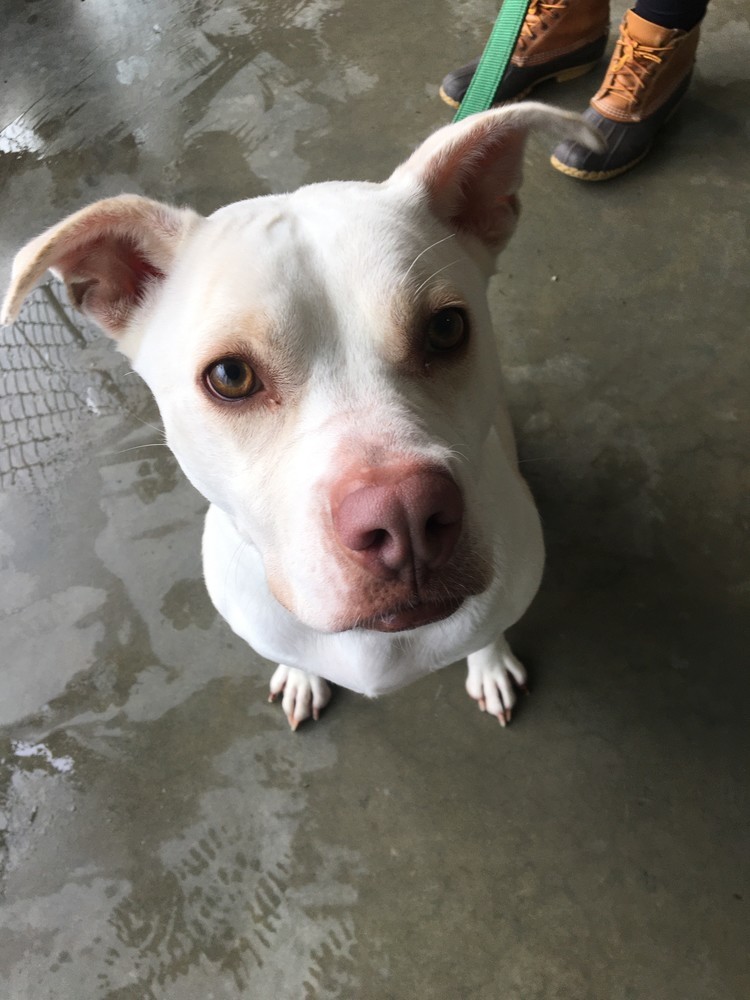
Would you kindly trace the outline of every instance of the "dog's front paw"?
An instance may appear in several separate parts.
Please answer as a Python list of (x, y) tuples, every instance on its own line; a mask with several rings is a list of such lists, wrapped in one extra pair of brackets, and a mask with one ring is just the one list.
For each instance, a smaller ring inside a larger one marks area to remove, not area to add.
[(283, 691), (282, 708), (294, 732), (302, 721), (311, 717), (316, 720), (331, 698), (331, 688), (324, 679), (299, 669), (280, 664), (271, 678), (269, 699), (272, 703)]
[(466, 682), (466, 689), (469, 695), (478, 702), (480, 710), (495, 715), (502, 726), (506, 726), (511, 720), (513, 706), (516, 702), (516, 686), (528, 694), (526, 671), (522, 664), (516, 659), (503, 636), (491, 644), (468, 656), (468, 674)]

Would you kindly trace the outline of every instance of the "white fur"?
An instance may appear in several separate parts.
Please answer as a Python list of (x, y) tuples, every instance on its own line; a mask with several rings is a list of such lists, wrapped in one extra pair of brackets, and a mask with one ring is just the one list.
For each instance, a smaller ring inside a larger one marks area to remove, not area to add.
[[(231, 205), (205, 219), (139, 199), (114, 199), (89, 208), (44, 234), (21, 253), (6, 304), (6, 318), (48, 265), (63, 275), (80, 303), (114, 336), (156, 396), (170, 446), (188, 477), (210, 502), (203, 540), (204, 573), (211, 599), (232, 628), (262, 655), (280, 664), (272, 680), (272, 697), (282, 692), (291, 727), (322, 710), (331, 695), (326, 680), (374, 697), (469, 655), (468, 692), (505, 725), (525, 674), (502, 635), (523, 614), (538, 588), (544, 558), (539, 519), (516, 462), (485, 291), (493, 260), (515, 226), (523, 144), (529, 125), (545, 119), (558, 131), (570, 119), (534, 104), (528, 112), (491, 112), (437, 133), (383, 184), (329, 183)], [(379, 599), (376, 583), (368, 582), (337, 544), (331, 525), (331, 493), (342, 476), (395, 462), (422, 463), (444, 470), (458, 485), (466, 508), (458, 550), (487, 565), (487, 584), (445, 619), (394, 634), (357, 626)], [(240, 407), (219, 403), (205, 390), (200, 374), (211, 361), (240, 350), (249, 352), (270, 391)], [(422, 316), (456, 301), (471, 313), (470, 345), (459, 361), (442, 357), (418, 363)], [(112, 232), (112, 215), (136, 247), (112, 241), (114, 260), (102, 266), (104, 282), (88, 246), (96, 235)], [(137, 234), (145, 216), (160, 248), (157, 263)], [(131, 270), (144, 285), (140, 295), (128, 298), (117, 285)], [(159, 268), (158, 276), (140, 274), (139, 255)]]

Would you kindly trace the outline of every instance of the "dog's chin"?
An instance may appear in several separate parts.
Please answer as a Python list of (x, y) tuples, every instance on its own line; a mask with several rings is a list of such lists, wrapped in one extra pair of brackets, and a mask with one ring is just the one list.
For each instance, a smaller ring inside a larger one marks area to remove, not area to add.
[(327, 613), (328, 609), (316, 602), (300, 602), (287, 586), (279, 586), (279, 578), (271, 575), (267, 578), (271, 592), (278, 602), (302, 624), (318, 632), (333, 634), (354, 631), (366, 631), (390, 634), (411, 631), (446, 620), (458, 612), (468, 598), (484, 592), (488, 582), (484, 574), (463, 577), (458, 592), (436, 595), (437, 588), (425, 588), (428, 592), (421, 595), (394, 586), (389, 594), (362, 593), (356, 600), (351, 598), (337, 611), (332, 608), (333, 614)]
[(459, 609), (464, 601), (465, 597), (459, 597), (451, 600), (438, 602), (423, 602), (397, 607), (380, 612), (363, 621), (358, 621), (341, 630), (360, 629), (388, 633), (402, 632), (412, 630), (447, 619)]
[(332, 634), (354, 631), (371, 631), (383, 633), (399, 633), (413, 630), (448, 619), (460, 609), (466, 599), (465, 595), (450, 600), (435, 602), (412, 602), (383, 610), (369, 616), (343, 617), (334, 620), (320, 621), (309, 615), (300, 614), (291, 607), (286, 609), (306, 625), (320, 632)]

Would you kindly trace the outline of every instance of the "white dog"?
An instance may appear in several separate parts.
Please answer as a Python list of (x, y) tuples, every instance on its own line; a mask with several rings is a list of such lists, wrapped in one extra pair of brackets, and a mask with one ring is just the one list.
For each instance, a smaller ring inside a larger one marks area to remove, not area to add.
[(598, 139), (574, 116), (532, 102), (476, 115), (434, 133), (385, 183), (317, 183), (287, 195), (262, 197), (229, 205), (208, 218), (130, 194), (104, 200), (81, 210), (29, 243), (16, 257), (2, 322), (10, 321), (48, 268), (65, 279), (72, 301), (112, 337), (155, 394), (169, 444), (187, 477), (210, 502), (203, 540), (204, 573), (211, 599), (235, 632), (278, 666), (271, 681), (271, 698), (283, 692), (283, 706), (292, 728), (327, 705), (330, 681), (370, 696), (388, 692), (468, 655), (467, 692), (505, 726), (526, 675), (502, 635), (530, 605), (544, 566), (542, 535), (534, 504), (518, 469), (486, 297), (493, 261), (516, 227), (524, 145), (529, 130), (536, 125), (595, 147)]

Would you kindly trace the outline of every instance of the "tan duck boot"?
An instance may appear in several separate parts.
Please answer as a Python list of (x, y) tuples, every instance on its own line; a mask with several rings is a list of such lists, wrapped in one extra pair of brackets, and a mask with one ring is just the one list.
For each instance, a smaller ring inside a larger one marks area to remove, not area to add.
[[(561, 83), (582, 75), (594, 67), (604, 54), (609, 28), (609, 0), (531, 0), (513, 55), (493, 100), (494, 104), (522, 99), (539, 83), (552, 78)], [(458, 108), (479, 63), (479, 58), (448, 74), (442, 81), (440, 96), (450, 107)]]
[(587, 181), (606, 180), (630, 169), (647, 155), (659, 130), (674, 111), (688, 88), (694, 65), (700, 30), (700, 24), (688, 32), (676, 29), (666, 29), (645, 20), (631, 10), (626, 13), (615, 50), (603, 83), (583, 117), (600, 131), (607, 145), (606, 153), (595, 153), (575, 143), (566, 142), (559, 145), (552, 155), (552, 166), (570, 176)]

